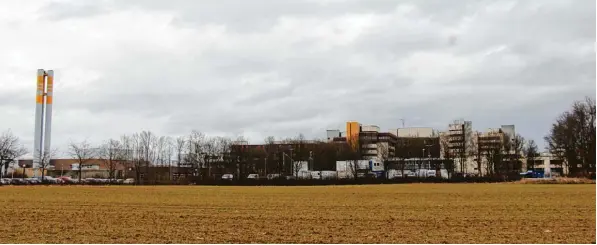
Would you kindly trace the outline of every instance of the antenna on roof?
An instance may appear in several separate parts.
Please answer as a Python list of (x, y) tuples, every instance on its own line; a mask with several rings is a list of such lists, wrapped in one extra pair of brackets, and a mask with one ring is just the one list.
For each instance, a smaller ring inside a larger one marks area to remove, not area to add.
[(405, 128), (405, 120), (404, 119), (400, 119), (402, 122), (402, 127)]

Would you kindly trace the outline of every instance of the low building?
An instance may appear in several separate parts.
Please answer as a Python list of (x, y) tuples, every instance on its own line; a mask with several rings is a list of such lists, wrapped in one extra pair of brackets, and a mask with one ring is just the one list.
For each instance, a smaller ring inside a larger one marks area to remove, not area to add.
[(530, 170), (543, 173), (545, 177), (556, 177), (563, 176), (568, 174), (568, 170), (565, 166), (565, 161), (557, 157), (550, 153), (544, 152), (546, 153), (541, 153), (533, 159), (533, 164), (529, 164), (528, 159), (524, 159), (523, 170), (527, 171)]
[[(82, 164), (81, 165), (77, 159), (51, 159), (47, 168), (45, 175), (57, 177), (58, 176), (67, 176), (78, 177), (80, 167), (81, 177), (84, 178), (109, 178), (110, 167), (107, 161), (99, 159), (91, 159)], [(126, 164), (123, 162), (114, 161), (112, 169), (114, 170), (114, 177), (121, 178), (126, 176), (126, 172), (132, 170), (132, 164)], [(24, 171), (27, 176), (34, 176), (34, 170), (32, 167), (32, 159), (20, 159), (16, 164), (20, 167), (14, 172), (20, 172)]]

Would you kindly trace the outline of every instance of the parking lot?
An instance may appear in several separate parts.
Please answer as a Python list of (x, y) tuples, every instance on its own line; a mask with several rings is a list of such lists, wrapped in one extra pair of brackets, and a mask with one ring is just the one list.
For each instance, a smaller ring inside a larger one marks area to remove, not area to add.
[(133, 184), (135, 183), (134, 179), (130, 178), (126, 179), (115, 179), (93, 178), (83, 178), (80, 180), (77, 178), (67, 177), (65, 176), (59, 177), (43, 176), (45, 177), (21, 178), (4, 178), (0, 179), (0, 185), (57, 185), (80, 184), (85, 184), (89, 185), (96, 184)]

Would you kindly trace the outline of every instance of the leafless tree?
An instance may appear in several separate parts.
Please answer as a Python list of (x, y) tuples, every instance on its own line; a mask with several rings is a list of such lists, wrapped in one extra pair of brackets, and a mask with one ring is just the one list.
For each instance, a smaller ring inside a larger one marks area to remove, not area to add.
[(77, 142), (73, 142), (69, 143), (69, 148), (68, 153), (72, 158), (77, 160), (79, 162), (78, 171), (78, 178), (80, 184), (82, 177), (82, 171), (83, 165), (91, 160), (95, 157), (96, 157), (96, 151), (94, 151), (88, 141), (84, 140), (85, 141)]
[(561, 159), (565, 160), (568, 169), (570, 174), (587, 176), (591, 173), (595, 173), (596, 151), (595, 137), (596, 135), (596, 124), (595, 120), (596, 112), (596, 107), (595, 100), (590, 97), (586, 97), (584, 101), (575, 101), (571, 109), (561, 114), (552, 125), (550, 132), (544, 139), (550, 152)]
[(216, 155), (218, 159), (214, 159), (217, 164), (217, 168), (221, 169), (219, 170), (226, 169), (231, 165), (231, 154), (232, 148), (231, 150), (232, 143), (231, 139), (227, 137), (215, 137), (215, 140), (216, 150), (214, 155)]
[(126, 153), (125, 162), (127, 165), (124, 169), (128, 171), (131, 166), (134, 170), (135, 176), (135, 185), (141, 180), (141, 169), (144, 163), (143, 160), (140, 142), (140, 137), (138, 133), (135, 133), (131, 135), (125, 135), (121, 136), (121, 143), (123, 148)]
[(377, 143), (378, 158), (382, 163), (384, 167), (384, 175), (386, 179), (388, 176), (389, 163), (388, 161), (390, 157), (390, 154), (389, 147), (388, 143)]
[(351, 140), (347, 142), (347, 156), (348, 170), (352, 175), (355, 180), (358, 179), (359, 167), (359, 163), (362, 159), (362, 157), (359, 144), (357, 140)]
[(505, 167), (506, 175), (510, 176), (514, 175), (518, 175), (522, 167), (521, 161), (523, 148), (524, 148), (524, 142), (525, 142), (523, 137), (517, 134), (512, 137), (513, 138), (507, 137), (509, 136), (504, 137), (504, 154), (506, 157)]
[(448, 178), (449, 178), (453, 175), (455, 167), (454, 159), (455, 157), (451, 149), (450, 148), (449, 139), (446, 135), (446, 137), (440, 137), (440, 146), (442, 153), (443, 157), (442, 161), (446, 170), (448, 174)]
[(187, 143), (187, 142), (184, 136), (180, 136), (176, 138), (175, 146), (177, 163), (177, 171), (178, 177), (180, 177), (181, 171), (181, 165), (186, 161), (185, 156), (187, 156), (188, 148), (186, 147)]
[(202, 158), (203, 152), (203, 148), (205, 140), (205, 135), (198, 131), (193, 130), (188, 138), (188, 145), (187, 143), (188, 151), (187, 158), (185, 159), (198, 173), (200, 178), (203, 179), (203, 173), (202, 169), (206, 166), (203, 165), (204, 161), (203, 156)]
[(58, 150), (54, 148), (55, 149), (51, 149), (48, 151), (42, 149), (41, 148), (39, 153), (35, 155), (39, 156), (39, 158), (38, 167), (41, 173), (42, 181), (43, 181), (46, 175), (46, 171), (50, 165), (50, 163), (51, 159), (55, 157), (58, 151)]
[(499, 147), (491, 147), (484, 150), (483, 153), (486, 159), (486, 169), (487, 175), (492, 176), (501, 172), (498, 170), (501, 169), (504, 156), (503, 152), (501, 148), (501, 143)]
[(534, 140), (528, 140), (524, 149), (524, 154), (526, 159), (527, 165), (527, 169), (532, 170), (536, 169), (535, 168), (535, 160), (539, 155), (537, 146)]
[(232, 159), (236, 164), (236, 174), (239, 178), (240, 179), (244, 178), (245, 175), (246, 177), (246, 169), (247, 163), (250, 157), (250, 153), (248, 149), (244, 149), (244, 146), (248, 143), (248, 139), (241, 135), (235, 139), (234, 143), (236, 151), (232, 154)]
[(110, 139), (102, 145), (100, 149), (98, 154), (98, 158), (107, 166), (109, 179), (111, 183), (115, 177), (116, 167), (117, 169), (118, 164), (121, 164), (123, 160), (126, 156), (125, 156), (123, 151), (123, 147), (120, 141), (114, 139)]
[(265, 144), (264, 149), (266, 154), (264, 160), (264, 175), (266, 175), (271, 172), (269, 169), (276, 169), (279, 174), (281, 168), (280, 167), (279, 163), (275, 161), (275, 153), (276, 155), (278, 149), (276, 148), (275, 141), (275, 137), (273, 136), (269, 136), (264, 139)]
[(26, 154), (27, 154), (27, 150), (20, 142), (18, 137), (13, 134), (11, 130), (7, 130), (0, 135), (0, 176), (2, 176), (2, 173), (6, 173), (8, 169), (8, 166), (18, 158)]
[(207, 176), (208, 178), (212, 178), (212, 168), (215, 162), (217, 162), (219, 159), (220, 150), (218, 145), (219, 141), (216, 137), (207, 137), (203, 142), (202, 147), (203, 151), (202, 152), (203, 161), (204, 165), (207, 167)]
[(150, 165), (156, 161), (156, 156), (157, 156), (156, 152), (157, 138), (152, 132), (148, 131), (143, 131), (139, 134), (138, 139), (139, 153), (140, 159), (144, 166), (145, 170), (145, 176), (143, 179), (143, 183), (147, 183), (150, 177)]
[(477, 173), (479, 176), (483, 176), (483, 164), (482, 164), (484, 159), (481, 144), (479, 141), (479, 136), (477, 132), (474, 137), (478, 140), (471, 141), (471, 152), (473, 156), (474, 154), (474, 161), (476, 162), (477, 166)]

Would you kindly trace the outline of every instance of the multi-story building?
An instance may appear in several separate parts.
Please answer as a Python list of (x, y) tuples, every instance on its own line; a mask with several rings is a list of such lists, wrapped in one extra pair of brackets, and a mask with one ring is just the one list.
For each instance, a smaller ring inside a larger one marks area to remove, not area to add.
[(476, 152), (475, 146), (475, 139), (472, 127), (472, 121), (456, 120), (450, 124), (447, 131), (440, 134), (441, 150), (440, 148), (441, 157), (453, 159), (455, 164), (455, 172), (459, 173), (468, 174), (475, 173), (474, 156)]
[(511, 143), (515, 135), (515, 125), (502, 125), (501, 128), (491, 128), (483, 132), (476, 132), (476, 137), (474, 137), (475, 145), (477, 146), (475, 150), (475, 156), (473, 160), (475, 161), (476, 165), (474, 169), (480, 174), (486, 174), (487, 172), (488, 157), (495, 154), (508, 154), (513, 157), (512, 152), (506, 153), (504, 145), (507, 143)]
[(440, 147), (439, 134), (433, 128), (425, 127), (415, 127), (411, 128), (400, 128), (389, 131), (393, 134), (397, 136), (395, 151), (395, 156), (402, 159), (419, 158), (417, 159), (426, 158), (433, 158), (435, 159), (440, 158)]
[[(345, 137), (337, 130), (327, 130), (329, 142), (346, 143), (351, 147), (356, 147), (358, 151), (363, 159), (373, 159), (371, 158), (384, 159), (391, 158), (395, 156), (396, 135), (389, 132), (380, 132), (380, 128), (375, 125), (363, 125), (357, 122), (351, 121), (346, 123), (346, 130)], [(340, 137), (332, 137), (336, 135)]]

